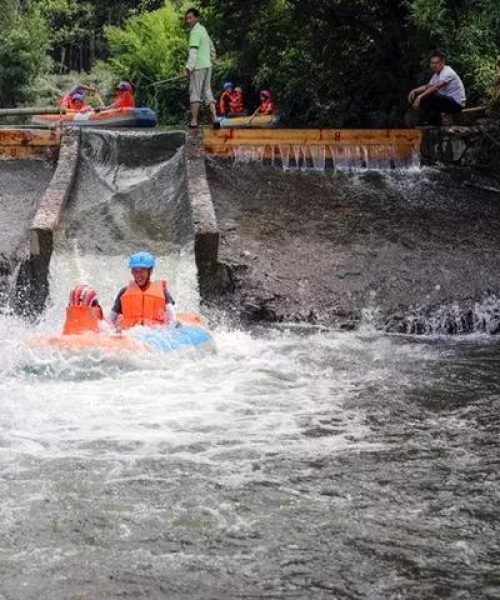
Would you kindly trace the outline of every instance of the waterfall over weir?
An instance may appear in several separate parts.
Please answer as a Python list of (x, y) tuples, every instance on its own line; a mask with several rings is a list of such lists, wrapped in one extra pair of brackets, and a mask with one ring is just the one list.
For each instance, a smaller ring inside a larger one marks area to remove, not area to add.
[(270, 164), (286, 171), (293, 170), (404, 170), (420, 165), (421, 132), (416, 130), (311, 130), (275, 129), (257, 130), (243, 129), (239, 130), (205, 131), (205, 148), (208, 154), (232, 158), (235, 164), (258, 163)]
[(268, 155), (271, 164), (276, 167), (281, 167), (284, 171), (300, 169), (322, 171), (326, 169), (345, 170), (373, 170), (408, 169), (420, 166), (420, 158), (419, 153), (415, 151), (407, 155), (401, 155), (398, 151), (398, 147), (393, 144), (329, 146), (319, 145), (279, 144), (278, 146), (252, 145), (234, 145), (231, 150), (234, 164), (245, 164), (254, 162), (263, 163)]

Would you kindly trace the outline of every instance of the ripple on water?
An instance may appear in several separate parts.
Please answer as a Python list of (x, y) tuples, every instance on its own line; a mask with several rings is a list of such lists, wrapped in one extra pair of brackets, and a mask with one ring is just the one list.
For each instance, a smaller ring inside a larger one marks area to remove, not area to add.
[(113, 597), (124, 593), (137, 597), (249, 597), (254, 596), (344, 598), (477, 597), (499, 584), (493, 569), (500, 550), (497, 533), (499, 481), (497, 465), (499, 423), (497, 347), (483, 340), (455, 342), (382, 336), (373, 332), (351, 333), (280, 330), (249, 332), (221, 330), (214, 332), (216, 352), (142, 357), (45, 357), (24, 347), (29, 329), (4, 342), (9, 354), (0, 383), (0, 535), (6, 542), (0, 552), (0, 592), (8, 597), (17, 589), (27, 589), (22, 597), (61, 598), (84, 593), (88, 598)]

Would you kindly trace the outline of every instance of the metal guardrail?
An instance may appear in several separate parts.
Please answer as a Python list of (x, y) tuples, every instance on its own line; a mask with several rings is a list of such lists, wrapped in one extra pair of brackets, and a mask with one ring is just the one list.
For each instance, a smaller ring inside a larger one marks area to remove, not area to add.
[(0, 116), (18, 116), (40, 114), (48, 115), (53, 114), (64, 114), (67, 112), (65, 108), (53, 107), (14, 107), (12, 108), (0, 108)]

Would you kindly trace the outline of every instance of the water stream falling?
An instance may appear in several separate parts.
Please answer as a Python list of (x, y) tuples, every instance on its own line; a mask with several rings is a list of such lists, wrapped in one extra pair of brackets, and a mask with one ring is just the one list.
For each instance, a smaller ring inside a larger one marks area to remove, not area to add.
[(273, 166), (280, 167), (285, 171), (294, 170), (314, 170), (323, 171), (327, 168), (341, 171), (386, 170), (406, 170), (420, 166), (420, 158), (417, 151), (413, 152), (403, 151), (394, 144), (348, 145), (319, 145), (281, 144), (276, 146), (258, 145), (237, 145), (232, 147), (233, 164), (263, 163), (269, 156), (269, 161)]
[[(98, 151), (97, 140), (88, 134), (76, 187), (57, 241), (51, 273), (51, 302), (43, 320), (35, 328), (12, 316), (0, 316), (0, 569), (0, 598), (50, 600), (120, 598), (220, 599), (251, 598), (386, 599), (447, 598), (458, 600), (498, 597), (500, 545), (498, 534), (500, 482), (498, 452), (500, 401), (499, 343), (479, 335), (466, 338), (386, 336), (366, 327), (351, 333), (299, 326), (237, 330), (228, 325), (214, 329), (214, 347), (203, 353), (184, 352), (172, 355), (105, 356), (93, 353), (71, 356), (28, 346), (30, 337), (41, 331), (58, 331), (69, 288), (84, 279), (96, 286), (106, 309), (127, 279), (126, 257), (132, 248), (147, 247), (159, 254), (159, 273), (168, 277), (177, 302), (194, 311), (199, 305), (189, 220), (185, 212), (182, 155), (174, 150), (152, 165), (112, 158), (114, 140), (101, 140), (107, 151)], [(117, 141), (119, 151), (130, 141)]]

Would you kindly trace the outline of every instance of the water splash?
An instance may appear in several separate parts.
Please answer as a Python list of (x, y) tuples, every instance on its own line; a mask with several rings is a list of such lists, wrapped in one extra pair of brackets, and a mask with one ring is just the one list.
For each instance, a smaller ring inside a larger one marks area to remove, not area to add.
[(380, 310), (371, 315), (376, 314), (376, 325), (387, 331), (415, 335), (457, 335), (480, 334), (496, 335), (500, 333), (500, 299), (495, 295), (489, 295), (478, 301), (465, 305), (457, 303), (445, 304), (433, 309), (426, 307), (413, 307), (403, 313), (396, 313), (382, 319)]

